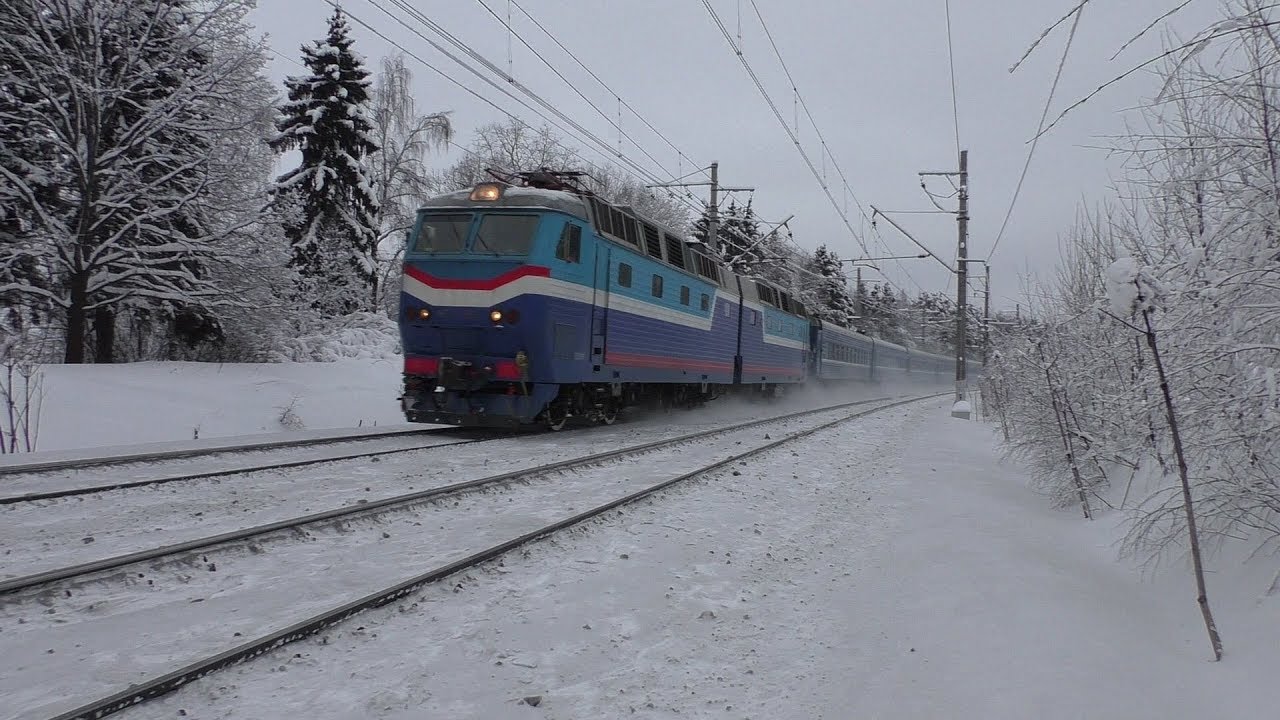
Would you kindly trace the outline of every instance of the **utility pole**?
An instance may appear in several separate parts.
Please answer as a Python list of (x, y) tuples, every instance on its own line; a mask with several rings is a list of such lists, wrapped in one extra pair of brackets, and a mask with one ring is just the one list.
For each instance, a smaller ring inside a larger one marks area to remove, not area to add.
[(719, 220), (718, 205), (720, 192), (752, 192), (755, 188), (747, 187), (720, 187), (718, 180), (718, 162), (713, 162), (708, 166), (710, 182), (680, 182), (679, 179), (670, 183), (663, 183), (646, 185), (647, 188), (660, 188), (710, 186), (710, 202), (708, 208), (708, 234), (706, 244), (714, 256), (718, 253), (718, 234)]
[(708, 216), (707, 244), (713, 256), (718, 252), (718, 195), (719, 191), (718, 176), (718, 161), (710, 164), (710, 202)]
[(856, 266), (855, 303), (855, 311), (859, 320), (858, 326), (866, 327), (865, 318), (865, 310), (863, 300), (862, 277), (862, 266)]
[(990, 340), (990, 317), (989, 313), (990, 303), (990, 276), (991, 272), (989, 263), (985, 263), (985, 279), (983, 345), (983, 366), (987, 364), (989, 358)]
[(957, 217), (958, 224), (957, 299), (956, 340), (956, 400), (964, 400), (966, 377), (966, 358), (967, 282), (967, 227), (968, 223), (967, 150), (961, 150), (959, 157), (959, 180), (958, 195), (959, 209)]

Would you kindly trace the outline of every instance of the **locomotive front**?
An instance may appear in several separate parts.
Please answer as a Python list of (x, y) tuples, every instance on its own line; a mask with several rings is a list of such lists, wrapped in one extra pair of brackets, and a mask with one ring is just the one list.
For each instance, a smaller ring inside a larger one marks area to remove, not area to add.
[(549, 339), (551, 322), (564, 323), (589, 312), (575, 297), (582, 294), (559, 269), (578, 264), (587, 211), (581, 199), (571, 193), (484, 182), (472, 189), (431, 199), (420, 209), (407, 241), (402, 280), (400, 326), (404, 359), (404, 390), (401, 402), (407, 421), (497, 427), (534, 423), (559, 393), (560, 382), (570, 379), (573, 369), (555, 361)]

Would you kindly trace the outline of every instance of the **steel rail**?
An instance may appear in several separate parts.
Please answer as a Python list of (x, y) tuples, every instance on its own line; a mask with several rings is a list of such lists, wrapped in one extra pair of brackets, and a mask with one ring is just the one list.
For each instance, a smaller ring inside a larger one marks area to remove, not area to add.
[(320, 632), (361, 612), (386, 605), (402, 598), (429, 584), (496, 558), (512, 550), (682, 482), (851, 420), (903, 405), (950, 394), (943, 393), (897, 401), (836, 419), (818, 426), (794, 433), (695, 470), (650, 486), (491, 547), (271, 633), (158, 677), (132, 685), (127, 689), (56, 716), (51, 720), (77, 720), (102, 718), (141, 703), (170, 693), (211, 673), (248, 660)]
[(100, 457), (74, 458), (11, 464), (0, 464), (0, 476), (45, 473), (55, 471), (151, 462), (162, 460), (182, 459), (227, 453), (238, 453), (296, 447), (300, 447), (419, 434), (432, 434), (457, 429), (452, 427), (437, 428), (416, 428), (316, 438), (285, 440), (268, 440), (217, 447), (176, 449)]
[(241, 541), (292, 528), (364, 514), (393, 507), (410, 505), (444, 496), (507, 482), (512, 482), (643, 453), (659, 448), (693, 441), (709, 436), (728, 433), (770, 423), (892, 399), (886, 397), (857, 401), (745, 422), (565, 460), (451, 484), (323, 511), (173, 544), (138, 551), (22, 576), (0, 581), (0, 596), (6, 595), (57, 582), (115, 569), (133, 564)]
[[(0, 506), (33, 501), (53, 499), (161, 484), (251, 473), (268, 470), (283, 469), (362, 458), (418, 451), (494, 440), (499, 438), (487, 438), (375, 451), (367, 451), (342, 455), (271, 463), (240, 468), (232, 468), (133, 480), (125, 480), (93, 486), (86, 486), (0, 497)], [(364, 441), (374, 441), (383, 436), (370, 436)], [(414, 432), (440, 432), (440, 430)]]

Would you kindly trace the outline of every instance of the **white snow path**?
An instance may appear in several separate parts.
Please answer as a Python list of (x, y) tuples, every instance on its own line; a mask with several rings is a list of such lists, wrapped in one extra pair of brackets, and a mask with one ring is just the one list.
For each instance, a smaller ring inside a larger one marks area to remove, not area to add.
[[(1218, 575), (1218, 611), (1229, 653), (1223, 663), (1211, 664), (1188, 578), (1176, 569), (1147, 583), (1113, 558), (1103, 526), (1046, 508), (1016, 468), (997, 464), (988, 427), (947, 417), (947, 399), (854, 422), (757, 459), (737, 478), (726, 473), (685, 485), (458, 579), (461, 587), (433, 586), (406, 602), (354, 618), (319, 639), (303, 641), (125, 713), (125, 719), (280, 717), (337, 718), (847, 718), (1137, 718), (1270, 717), (1280, 701), (1273, 673), (1280, 649), (1277, 608), (1228, 585), (1229, 573)], [(541, 695), (537, 709), (519, 703), (520, 697)]]
[(524, 533), (558, 519), (759, 444), (767, 433), (795, 432), (857, 411), (853, 409), (826, 412), (708, 438), (670, 450), (655, 450), (644, 456), (491, 491), (471, 494), (363, 520), (324, 525), (244, 548), (210, 550), (193, 560), (144, 564), (101, 581), (76, 585), (69, 596), (27, 593), (25, 601), (8, 600), (0, 611), (0, 626), (10, 630), (0, 635), (0, 657), (23, 658), (0, 675), (0, 692), (13, 699), (20, 717), (36, 717), (64, 709), (244, 641)]

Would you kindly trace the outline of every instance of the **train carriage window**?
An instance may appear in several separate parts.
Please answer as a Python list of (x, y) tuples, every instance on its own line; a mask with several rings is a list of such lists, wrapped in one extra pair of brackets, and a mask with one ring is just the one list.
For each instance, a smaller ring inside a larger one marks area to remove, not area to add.
[(757, 311), (751, 310), (750, 309), (746, 310), (747, 314), (748, 312), (749, 324), (754, 326), (758, 323), (756, 323)]
[(656, 274), (652, 275), (651, 289), (651, 293), (654, 297), (663, 298), (663, 276)]
[(680, 291), (680, 301), (682, 305), (690, 305), (690, 297), (691, 295), (689, 287), (685, 286), (681, 286)]
[(472, 249), (476, 253), (491, 253), (497, 255), (527, 255), (531, 247), (535, 231), (539, 221), (539, 215), (521, 215), (487, 214), (481, 220)]
[(566, 223), (556, 248), (556, 257), (566, 262), (576, 263), (580, 262), (581, 236), (581, 227), (571, 223)]
[(460, 252), (464, 250), (473, 215), (467, 212), (466, 214), (437, 215), (420, 215), (414, 233), (412, 247), (415, 252), (437, 253), (448, 252)]
[(620, 263), (618, 269), (618, 283), (620, 286), (628, 288), (632, 286), (632, 269), (630, 265), (625, 263)]
[(710, 304), (710, 299), (707, 294), (703, 293), (701, 296), (700, 309), (705, 312), (709, 310)]

